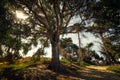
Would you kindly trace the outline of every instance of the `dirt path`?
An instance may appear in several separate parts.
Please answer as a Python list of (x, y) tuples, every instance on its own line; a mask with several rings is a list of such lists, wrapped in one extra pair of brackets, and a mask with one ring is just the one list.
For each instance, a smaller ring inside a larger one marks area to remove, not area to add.
[(68, 74), (64, 75), (60, 75), (56, 76), (57, 78), (57, 80), (120, 80), (120, 75), (114, 73), (107, 70), (108, 66), (95, 66), (91, 65), (93, 66), (89, 66), (81, 68), (75, 71), (76, 70), (72, 71), (74, 70), (70, 71), (72, 72), (72, 75), (66, 75)]
[(88, 66), (85, 68), (81, 71), (80, 70), (81, 74), (80, 76), (81, 76), (83, 80), (120, 80), (120, 75), (114, 73), (107, 70), (108, 66)]
[(92, 66), (87, 66), (87, 68), (94, 69), (101, 71), (109, 71), (106, 69), (110, 66), (98, 66), (90, 65)]

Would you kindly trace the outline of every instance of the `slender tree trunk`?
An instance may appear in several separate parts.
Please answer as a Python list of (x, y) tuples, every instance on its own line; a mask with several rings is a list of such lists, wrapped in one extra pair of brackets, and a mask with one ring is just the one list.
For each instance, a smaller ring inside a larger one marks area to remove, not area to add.
[(82, 51), (81, 48), (80, 43), (81, 45), (80, 34), (78, 31), (78, 40), (79, 44), (78, 57), (78, 62), (82, 61), (83, 59)]
[(52, 51), (52, 60), (50, 65), (49, 68), (55, 71), (59, 71), (61, 68), (59, 57), (59, 36), (56, 34), (54, 34), (51, 39), (51, 43)]

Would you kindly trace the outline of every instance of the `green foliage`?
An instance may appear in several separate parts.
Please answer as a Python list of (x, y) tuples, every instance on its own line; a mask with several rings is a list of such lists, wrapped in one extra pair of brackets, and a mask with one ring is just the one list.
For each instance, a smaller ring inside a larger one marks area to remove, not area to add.
[(119, 73), (120, 73), (120, 66), (111, 66), (106, 69), (114, 72)]
[[(16, 23), (20, 21), (16, 20), (16, 22), (14, 22), (15, 20), (14, 16), (15, 18), (14, 14), (13, 16), (11, 12), (13, 11), (13, 7), (12, 10), (9, 10), (9, 8), (5, 7), (2, 5), (1, 7), (0, 5), (0, 10), (1, 10), (3, 11), (0, 16), (0, 47), (4, 47), (4, 49), (0, 48), (0, 54), (5, 56), (6, 58), (6, 56), (11, 59), (7, 61), (13, 60), (16, 59), (18, 59), (20, 56), (19, 52), (22, 48), (23, 50), (23, 51), (27, 53), (28, 49), (28, 46), (27, 48), (23, 46), (25, 45), (21, 40), (23, 37), (26, 38), (26, 34), (25, 36), (23, 32), (24, 31), (23, 26), (25, 26), (21, 24), (19, 25)], [(12, 57), (8, 55), (12, 54)], [(2, 2), (7, 1), (9, 0), (5, 0)], [(8, 4), (3, 4), (6, 5)]]
[[(1, 4), (0, 2), (0, 53), (2, 55), (4, 55), (4, 57), (10, 58), (8, 61), (12, 60), (17, 59), (20, 57), (19, 50), (21, 50), (22, 43), (20, 37), (20, 29), (17, 28), (19, 28), (18, 26), (16, 27), (13, 20), (13, 15), (12, 17), (11, 13), (6, 6), (8, 6), (7, 4), (9, 3), (8, 0), (2, 0)], [(12, 58), (11, 56), (7, 56), (9, 55), (12, 54)], [(1, 48), (2, 47), (4, 47), (4, 49)]]
[(62, 48), (66, 48), (70, 46), (72, 43), (72, 39), (70, 38), (62, 38), (60, 41), (60, 45)]
[(73, 43), (71, 38), (63, 38), (60, 40), (61, 54), (60, 55), (66, 59), (70, 61), (75, 61), (73, 62), (77, 61), (78, 53), (77, 54), (78, 49), (79, 49), (77, 45)]

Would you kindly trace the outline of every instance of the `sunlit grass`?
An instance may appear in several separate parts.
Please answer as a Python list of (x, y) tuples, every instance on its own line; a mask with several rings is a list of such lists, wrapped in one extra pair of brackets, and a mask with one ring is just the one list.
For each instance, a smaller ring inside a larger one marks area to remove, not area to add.
[(6, 65), (2, 64), (4, 65), (0, 65), (0, 76), (1, 76), (10, 72), (13, 71), (21, 70), (27, 67), (27, 65), (19, 64), (20, 65), (16, 64)]
[(120, 73), (120, 66), (111, 66), (106, 69), (112, 71), (116, 73)]
[(9, 65), (1, 65), (0, 67), (0, 71), (2, 71), (6, 69), (16, 70), (20, 70), (26, 68), (27, 66), (28, 65), (18, 64), (20, 65), (16, 64), (13, 64)]
[(85, 67), (85, 66), (89, 66), (90, 64), (84, 61), (80, 61), (79, 65), (80, 63), (80, 66)]
[(65, 60), (64, 58), (59, 61), (62, 63), (70, 64), (70, 61), (66, 59)]

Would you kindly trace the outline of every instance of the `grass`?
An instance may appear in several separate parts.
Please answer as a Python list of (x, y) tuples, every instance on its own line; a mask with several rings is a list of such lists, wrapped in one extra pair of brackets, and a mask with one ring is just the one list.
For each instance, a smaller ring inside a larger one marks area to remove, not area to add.
[[(76, 62), (71, 62), (74, 63), (82, 67), (85, 67), (90, 65), (92, 65), (84, 61), (82, 61), (75, 63)], [(64, 58), (59, 61), (62, 63), (69, 64), (72, 63), (68, 60)]]
[(85, 66), (89, 66), (90, 64), (84, 61), (81, 61), (80, 64), (80, 66), (85, 67)]
[[(97, 78), (95, 77), (91, 76), (93, 75), (97, 75), (103, 77), (101, 74), (101, 71), (99, 74), (98, 70), (94, 69), (86, 69), (85, 66), (89, 66), (90, 64), (83, 61), (80, 62), (78, 66), (78, 62), (71, 62), (70, 64), (70, 61), (66, 59), (62, 59), (60, 60), (62, 64), (60, 65), (62, 66), (64, 71), (62, 73), (62, 71), (58, 73), (53, 71), (46, 68), (49, 64), (51, 60), (50, 58), (43, 58), (45, 59), (35, 62), (29, 59), (25, 60), (27, 59), (22, 59), (19, 61), (18, 61), (14, 64), (0, 64), (0, 80), (3, 80), (4, 78), (14, 80), (28, 80), (32, 79), (37, 80), (37, 79), (42, 80), (57, 80), (55, 79), (60, 80), (81, 80), (83, 78), (87, 80), (91, 79), (92, 80), (97, 80)], [(110, 70), (111, 70), (115, 69), (115, 72), (120, 73), (120, 66), (118, 67), (119, 66), (109, 66)], [(112, 74), (110, 73), (108, 73), (108, 77), (104, 77), (103, 79), (106, 78), (108, 78), (104, 80), (108, 80), (110, 75), (112, 76)], [(105, 76), (107, 72), (103, 73), (103, 76), (105, 73)], [(29, 68), (30, 66), (30, 68), (31, 69), (27, 69)], [(34, 67), (36, 68), (31, 68), (32, 67)], [(87, 76), (84, 75), (88, 74), (87, 75)], [(113, 80), (115, 79), (110, 79)], [(117, 70), (116, 68), (117, 67)], [(101, 78), (98, 78), (99, 79)], [(102, 80), (102, 77), (101, 79)]]
[(19, 70), (23, 69), (27, 67), (27, 65), (19, 64), (20, 65), (16, 64), (13, 64), (9, 65), (1, 65), (0, 67), (0, 71), (3, 71), (7, 69), (15, 70)]
[(64, 58), (59, 61), (62, 63), (70, 64), (70, 61), (66, 59), (65, 60)]
[(120, 66), (111, 66), (106, 69), (108, 70), (116, 73), (120, 73)]
[(21, 70), (27, 67), (27, 65), (19, 64), (13, 64), (9, 65), (0, 65), (0, 77), (7, 75), (9, 76), (8, 73), (10, 73), (14, 71)]
[(42, 57), (43, 60), (34, 62), (33, 59), (32, 61), (30, 57), (26, 57), (28, 58), (19, 59), (21, 60), (15, 60), (17, 61), (13, 64), (0, 64), (0, 73), (2, 71), (3, 72), (5, 70), (13, 70), (11, 71), (17, 70), (21, 70), (27, 67), (36, 66), (41, 64), (44, 63), (48, 64), (51, 60), (52, 59), (46, 58), (43, 59)]
[(23, 69), (27, 67), (27, 65), (12, 65), (10, 66), (14, 69), (12, 70), (19, 70)]

